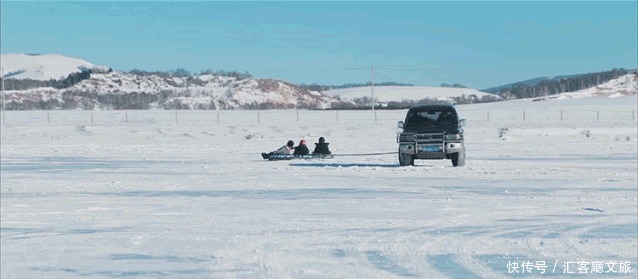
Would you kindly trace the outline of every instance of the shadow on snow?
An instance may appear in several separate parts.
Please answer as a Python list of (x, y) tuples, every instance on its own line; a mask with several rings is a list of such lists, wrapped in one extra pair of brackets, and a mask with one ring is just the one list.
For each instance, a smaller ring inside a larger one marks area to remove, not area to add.
[(333, 167), (337, 168), (342, 167), (340, 168), (359, 167), (370, 167), (391, 168), (398, 168), (401, 166), (397, 164), (389, 164), (367, 163), (307, 163), (309, 164), (303, 163), (292, 163), (288, 165), (291, 166), (300, 167)]

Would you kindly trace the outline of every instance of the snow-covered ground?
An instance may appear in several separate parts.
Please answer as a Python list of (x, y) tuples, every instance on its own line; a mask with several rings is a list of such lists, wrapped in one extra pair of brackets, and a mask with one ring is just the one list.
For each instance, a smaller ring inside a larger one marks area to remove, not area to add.
[[(405, 111), (377, 111), (377, 123), (370, 111), (298, 111), (274, 111), (222, 111), (217, 123), (217, 112), (123, 111), (62, 111), (5, 112), (2, 125), (0, 206), (1, 278), (385, 278), (408, 277), (435, 278), (564, 278), (636, 278), (638, 263), (638, 133), (635, 118), (636, 96), (616, 98), (594, 98), (540, 102), (504, 102), (456, 107), (466, 120), (467, 166), (455, 169), (449, 160), (417, 161), (417, 167), (399, 167), (396, 155), (337, 156), (340, 155), (395, 152), (396, 121), (403, 119)], [(321, 136), (326, 137), (336, 158), (330, 160), (269, 162), (261, 160), (259, 153), (277, 148), (292, 138), (296, 143), (303, 137), (311, 144)], [(528, 260), (531, 273), (520, 274)], [(508, 128), (503, 138), (498, 136), (500, 128)]]

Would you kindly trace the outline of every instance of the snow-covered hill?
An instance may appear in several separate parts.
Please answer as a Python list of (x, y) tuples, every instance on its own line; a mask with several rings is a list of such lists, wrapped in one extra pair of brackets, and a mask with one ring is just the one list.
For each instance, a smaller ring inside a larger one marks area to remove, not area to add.
[(552, 100), (573, 99), (595, 97), (602, 97), (615, 98), (633, 95), (638, 95), (638, 74), (634, 73), (632, 74), (628, 74), (599, 85), (579, 91), (569, 92), (541, 97), (531, 98), (526, 100), (533, 101), (542, 101)]
[(154, 75), (141, 76), (115, 71), (107, 73), (92, 73), (89, 78), (67, 88), (60, 89), (45, 87), (23, 90), (6, 90), (7, 109), (54, 109), (58, 108), (73, 109), (139, 109), (154, 108), (177, 109), (259, 109), (282, 108), (330, 108), (332, 103), (339, 100), (319, 92), (309, 91), (287, 82), (268, 79), (240, 79), (232, 77), (205, 75), (190, 77), (162, 77)]
[(56, 54), (45, 54), (41, 55), (37, 54), (2, 54), (0, 62), (4, 74), (7, 78), (20, 79), (48, 80), (53, 79), (61, 79), (66, 78), (69, 74), (76, 73), (93, 69), (104, 69), (104, 66), (96, 66), (84, 60)]
[(341, 102), (320, 92), (310, 91), (285, 81), (208, 75), (181, 77), (131, 74), (117, 71), (110, 71), (108, 67), (94, 65), (86, 61), (55, 54), (45, 55), (7, 54), (2, 56), (2, 65), (7, 79), (17, 80), (30, 79), (45, 80), (66, 78), (71, 73), (90, 72), (90, 78), (82, 80), (73, 79), (60, 88), (59, 84), (55, 85), (43, 84), (30, 85), (27, 90), (6, 90), (6, 108), (19, 110), (30, 109), (140, 109), (153, 108), (176, 109), (259, 109), (282, 108), (329, 108), (335, 102)]
[[(371, 87), (362, 87), (331, 90), (323, 92), (311, 91), (284, 81), (269, 79), (261, 79), (208, 75), (181, 77), (165, 75), (135, 74), (113, 71), (104, 66), (95, 66), (87, 61), (55, 54), (41, 55), (13, 54), (4, 54), (1, 61), (7, 81), (19, 83), (24, 87), (15, 86), (5, 92), (6, 108), (14, 110), (43, 109), (147, 109), (151, 108), (166, 109), (265, 109), (306, 108), (316, 109), (335, 108), (352, 108), (356, 106), (368, 106), (370, 102), (362, 99), (372, 97)], [(467, 88), (432, 87), (420, 86), (376, 86), (374, 90), (374, 97), (378, 102), (391, 108), (404, 108), (426, 99), (452, 102), (457, 104), (492, 101), (500, 99), (497, 95)], [(538, 101), (599, 96), (617, 97), (636, 94), (638, 86), (638, 76), (634, 73), (585, 90), (531, 99), (523, 101)], [(80, 76), (74, 76), (57, 83), (49, 82), (50, 79), (65, 79), (70, 73), (85, 72)], [(42, 82), (26, 81), (23, 79), (36, 79)], [(33, 88), (25, 90), (16, 90), (21, 88)], [(389, 104), (395, 102), (400, 104)]]
[[(394, 101), (398, 102), (406, 100), (416, 101), (424, 99), (433, 99), (445, 101), (451, 99), (449, 98), (475, 95), (479, 98), (486, 96), (494, 97), (498, 98), (498, 96), (493, 94), (483, 92), (468, 88), (431, 87), (423, 86), (374, 86), (374, 98), (380, 102), (389, 102)], [(354, 88), (348, 88), (325, 91), (324, 93), (330, 96), (339, 97), (343, 100), (353, 100), (365, 97), (371, 97), (372, 91), (372, 87), (358, 87)]]
[(92, 74), (90, 79), (81, 82), (63, 91), (70, 93), (88, 92), (99, 96), (137, 94), (141, 93), (158, 96), (158, 101), (165, 98), (165, 103), (178, 104), (176, 108), (199, 109), (276, 108), (292, 108), (297, 107), (330, 108), (330, 103), (338, 100), (320, 93), (306, 90), (287, 82), (269, 79), (240, 79), (232, 77), (205, 75), (190, 77), (162, 77), (153, 75), (147, 76), (139, 76), (116, 71), (105, 74)]

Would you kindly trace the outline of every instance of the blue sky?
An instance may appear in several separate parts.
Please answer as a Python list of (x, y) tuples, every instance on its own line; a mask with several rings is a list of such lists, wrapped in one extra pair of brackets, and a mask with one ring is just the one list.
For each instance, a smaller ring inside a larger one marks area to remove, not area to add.
[(117, 70), (141, 69), (150, 71), (183, 68), (195, 73), (205, 69), (247, 72), (256, 77), (281, 79), (298, 84), (337, 84), (367, 82), (371, 79), (370, 66), (375, 65), (375, 82), (390, 81), (435, 86), (445, 83), (460, 83), (474, 88), (481, 89), (536, 77), (604, 71), (614, 68), (636, 68), (638, 63), (638, 5), (636, 1), (608, 2), (476, 2), (266, 2), (163, 2), (48, 2), (1, 1), (1, 39), (2, 53), (56, 53), (83, 59), (95, 64), (109, 66)]

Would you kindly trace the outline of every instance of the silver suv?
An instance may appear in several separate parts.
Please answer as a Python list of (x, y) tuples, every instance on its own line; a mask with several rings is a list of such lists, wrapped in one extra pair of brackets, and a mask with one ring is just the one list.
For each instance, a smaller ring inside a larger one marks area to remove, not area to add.
[(414, 107), (408, 110), (405, 121), (398, 121), (398, 128), (402, 128), (403, 132), (397, 134), (397, 141), (399, 144), (398, 155), (400, 166), (414, 165), (414, 159), (451, 159), (453, 166), (465, 166), (465, 153), (463, 129), (465, 125), (465, 119), (458, 120), (458, 115), (455, 109), (452, 105), (427, 105), (423, 106)]

